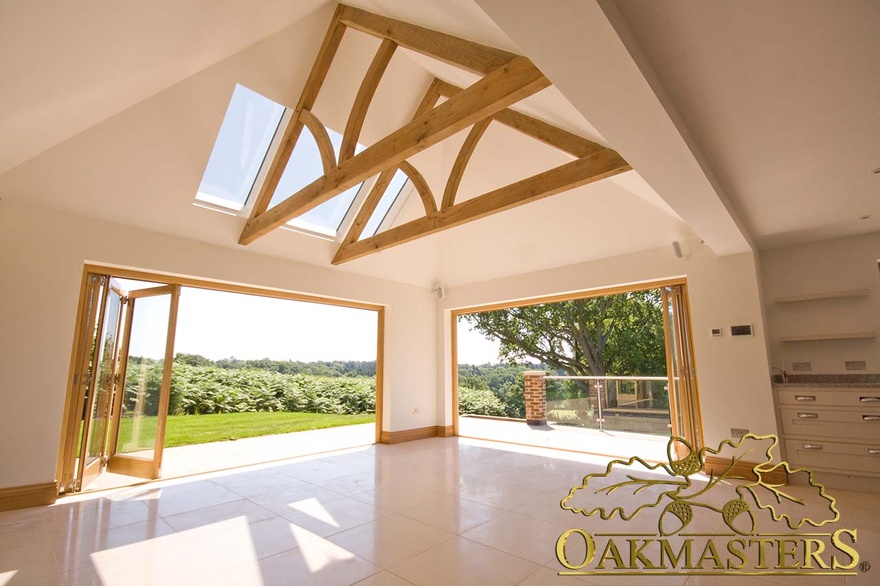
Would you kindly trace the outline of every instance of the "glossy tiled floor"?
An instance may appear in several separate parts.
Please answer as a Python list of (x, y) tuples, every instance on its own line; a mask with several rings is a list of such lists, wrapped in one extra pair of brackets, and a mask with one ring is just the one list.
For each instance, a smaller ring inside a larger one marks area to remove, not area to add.
[(603, 431), (572, 426), (556, 425), (532, 426), (526, 425), (520, 420), (507, 420), (465, 416), (460, 416), (459, 421), (459, 436), (505, 442), (529, 446), (543, 447), (610, 456), (618, 456), (622, 454), (638, 454), (651, 461), (665, 461), (668, 436), (662, 436), (611, 430)]
[[(857, 527), (863, 560), (876, 562), (877, 568), (858, 576), (821, 578), (672, 576), (664, 578), (610, 577), (561, 577), (553, 548), (560, 534), (573, 526), (595, 531), (595, 521), (560, 509), (559, 500), (588, 473), (604, 470), (606, 461), (598, 457), (457, 438), (437, 438), (390, 446), (381, 445), (65, 499), (54, 506), (0, 513), (0, 584), (211, 585), (310, 584), (437, 585), (648, 584), (879, 584), (880, 576), (880, 495), (833, 490), (843, 516), (840, 526)], [(716, 532), (723, 522), (716, 516), (694, 519), (693, 527)]]
[[(167, 448), (163, 449), (163, 478), (174, 478), (211, 471), (227, 469), (313, 454), (317, 451), (323, 452), (370, 445), (375, 442), (376, 428), (374, 423), (362, 424), (273, 435)], [(120, 487), (138, 483), (139, 479), (130, 476), (108, 473), (103, 473), (88, 486), (89, 490)]]

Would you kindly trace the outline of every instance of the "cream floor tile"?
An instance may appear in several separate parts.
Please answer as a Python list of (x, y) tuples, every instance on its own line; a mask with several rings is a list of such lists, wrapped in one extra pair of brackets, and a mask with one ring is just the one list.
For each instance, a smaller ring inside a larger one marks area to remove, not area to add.
[(182, 536), (174, 531), (169, 525), (159, 519), (115, 528), (79, 532), (59, 533), (51, 535), (53, 549), (58, 567), (62, 572), (89, 565), (97, 554), (104, 559), (111, 559), (128, 555), (132, 549), (144, 550), (152, 542), (164, 544), (179, 542), (183, 540)]
[(102, 583), (107, 585), (146, 586), (172, 584), (187, 584), (217, 573), (217, 569), (197, 551), (193, 545), (186, 542), (177, 542), (146, 548), (132, 546), (128, 548), (129, 555), (108, 559), (100, 553), (92, 556), (92, 562)]
[(267, 586), (287, 586), (292, 584), (301, 585), (340, 586), (352, 584), (378, 572), (379, 568), (348, 550), (335, 544), (322, 540), (264, 559), (256, 563), (250, 563), (226, 572), (227, 577), (235, 584), (242, 586), (262, 585)]
[(551, 560), (555, 560), (555, 545), (557, 540), (566, 528), (543, 520), (530, 517), (516, 513), (508, 513), (463, 534), (464, 538), (470, 539), (505, 552), (528, 560), (541, 565), (547, 564)]
[(292, 511), (294, 506), (299, 503), (315, 500), (326, 503), (343, 498), (343, 494), (309, 483), (298, 481), (302, 483), (276, 492), (268, 492), (249, 498), (255, 503), (279, 515), (283, 515)]
[(500, 466), (505, 466), (518, 469), (529, 469), (539, 467), (547, 462), (548, 458), (541, 456), (513, 451), (501, 451), (496, 455), (486, 459), (484, 462)]
[(159, 515), (144, 502), (131, 500), (115, 501), (107, 499), (98, 499), (97, 505), (81, 511), (72, 509), (51, 512), (44, 515), (44, 521), (48, 531), (52, 534), (62, 532), (90, 532), (121, 527), (157, 519)]
[(334, 478), (318, 481), (315, 483), (325, 488), (344, 495), (349, 495), (377, 488), (383, 484), (383, 479), (381, 475), (370, 474), (361, 472), (354, 472), (349, 468), (349, 474)]
[(356, 472), (361, 472), (375, 474), (381, 461), (381, 457), (377, 457), (372, 453), (368, 453), (358, 452), (360, 453), (329, 456), (321, 459), (324, 461), (332, 464), (349, 468)]
[[(11, 586), (64, 586), (61, 575), (55, 575), (28, 580), (29, 579), (21, 579), (17, 576), (12, 578), (8, 583)], [(0, 573), (0, 584), (6, 584), (1, 574)]]
[(298, 526), (323, 537), (329, 536), (390, 515), (389, 511), (377, 508), (365, 502), (346, 497), (328, 502), (322, 502), (317, 499), (308, 499), (291, 505), (291, 511), (282, 516)]
[(448, 496), (438, 500), (434, 500), (400, 512), (401, 515), (421, 522), (451, 533), (460, 534), (475, 528), (484, 523), (505, 514), (505, 510), (454, 496)]
[(97, 570), (93, 565), (91, 565), (60, 573), (64, 586), (105, 586), (105, 582), (102, 582)]
[(245, 525), (257, 521), (277, 517), (275, 513), (249, 500), (240, 498), (233, 501), (164, 517), (164, 521), (168, 523), (175, 531), (184, 532), (190, 537), (218, 532)]
[(459, 497), (506, 510), (517, 510), (535, 498), (536, 490), (529, 486), (523, 486), (509, 481), (505, 483), (487, 482), (479, 484), (475, 483), (459, 491)]
[(534, 499), (516, 511), (527, 516), (540, 519), (568, 527), (580, 527), (586, 529), (588, 525), (598, 525), (597, 523), (593, 523), (585, 516), (562, 509), (560, 502), (567, 492), (560, 495), (559, 491), (537, 492)]
[(217, 533), (196, 538), (193, 542), (197, 551), (215, 567), (224, 570), (230, 569), (266, 558), (320, 539), (319, 536), (295, 525), (289, 521), (280, 517), (276, 517)]
[(537, 571), (526, 579), (519, 583), (519, 586), (561, 586), (565, 584), (572, 585), (582, 585), (586, 582), (582, 578), (575, 576), (560, 576), (557, 572), (546, 567), (542, 567)]
[(452, 534), (398, 515), (392, 515), (327, 538), (332, 542), (382, 567), (387, 568), (422, 552), (442, 542), (452, 538)]
[(201, 480), (191, 483), (157, 488), (148, 495), (147, 504), (161, 516), (164, 517), (237, 500), (242, 497), (233, 492), (208, 480)]
[(517, 584), (537, 570), (538, 566), (533, 563), (486, 546), (460, 537), (455, 537), (392, 567), (391, 571), (419, 586), (445, 586), (451, 584), (462, 586), (479, 586)]
[(49, 544), (49, 536), (41, 515), (22, 517), (17, 521), (13, 521), (9, 520), (4, 523), (0, 522), (0, 551), (9, 548), (17, 546), (35, 546)]
[(285, 465), (275, 468), (276, 472), (310, 482), (319, 484), (324, 481), (349, 475), (351, 474), (351, 468), (339, 465), (319, 459), (314, 459)]
[(277, 472), (267, 473), (261, 470), (257, 476), (245, 473), (212, 479), (213, 482), (243, 497), (253, 497), (268, 493), (276, 492), (309, 484), (301, 480)]
[(384, 569), (383, 571), (376, 574), (356, 583), (356, 586), (413, 586), (412, 583)]
[(34, 507), (32, 508), (21, 509), (6, 511), (0, 511), (0, 531), (3, 531), (10, 526), (13, 530), (17, 527), (26, 522), (36, 520), (42, 520), (44, 514), (50, 507)]
[(349, 495), (355, 499), (364, 501), (374, 506), (393, 512), (399, 512), (433, 500), (437, 500), (444, 497), (443, 493), (401, 482), (390, 482), (373, 489)]
[(37, 545), (20, 545), (4, 548), (0, 552), (0, 580), (6, 580), (12, 584), (29, 580), (50, 579), (59, 573), (55, 563), (53, 551), (49, 544), (41, 544)]

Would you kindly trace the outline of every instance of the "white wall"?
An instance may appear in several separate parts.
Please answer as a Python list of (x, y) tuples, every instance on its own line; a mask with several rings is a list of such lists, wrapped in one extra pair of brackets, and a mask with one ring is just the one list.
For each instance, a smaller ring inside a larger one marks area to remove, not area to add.
[(428, 290), (198, 242), (70, 214), (6, 203), (0, 205), (0, 420), (0, 488), (48, 482), (54, 479), (78, 297), (84, 262), (95, 262), (367, 302), (386, 305), (385, 356), (385, 409), (383, 429), (393, 431), (436, 425), (436, 363), (435, 300)]
[[(438, 317), (439, 357), (443, 364), (450, 361), (450, 311), (457, 308), (635, 283), (686, 275), (690, 299), (696, 368), (706, 443), (711, 446), (729, 437), (731, 427), (746, 428), (756, 433), (776, 433), (760, 297), (754, 256), (750, 253), (718, 258), (705, 246), (693, 242), (689, 260), (674, 260), (671, 247), (589, 262), (450, 289), (448, 298), (442, 303), (443, 315)], [(451, 424), (451, 384), (448, 373), (440, 371), (444, 392), (438, 399), (438, 408), (443, 424)], [(729, 337), (729, 326), (751, 323), (755, 334), (751, 337), (733, 338)], [(711, 327), (725, 328), (725, 336), (719, 339), (708, 336)]]
[[(880, 273), (877, 268), (880, 257), (880, 233), (863, 235), (765, 251), (761, 255), (761, 271), (773, 364), (792, 373), (792, 362), (811, 362), (811, 374), (880, 373), (880, 343), (876, 340), (828, 341), (800, 343), (781, 343), (780, 337), (794, 335), (869, 331), (880, 332)], [(870, 290), (867, 297), (778, 304), (775, 298), (862, 288)], [(867, 371), (846, 371), (844, 361), (866, 361)]]

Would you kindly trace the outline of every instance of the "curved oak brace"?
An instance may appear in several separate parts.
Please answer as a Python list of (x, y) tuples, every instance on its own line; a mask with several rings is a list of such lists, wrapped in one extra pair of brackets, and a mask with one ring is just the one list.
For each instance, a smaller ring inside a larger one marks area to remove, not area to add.
[(353, 156), (366, 115), (368, 109), (383, 75), (397, 47), (396, 43), (388, 39), (384, 39), (376, 53), (363, 79), (357, 94), (346, 125), (339, 154), (340, 164)]
[(630, 170), (629, 165), (615, 150), (606, 149), (547, 171), (420, 218), (392, 228), (363, 240), (342, 246), (331, 262), (336, 265), (380, 251), (534, 201)]
[[(546, 144), (578, 158), (584, 157), (600, 151), (606, 147), (536, 118), (508, 108), (498, 112), (493, 115), (494, 120), (521, 132)], [(449, 98), (460, 93), (462, 89), (442, 80), (435, 79), (436, 88), (442, 96)]]
[(430, 188), (421, 173), (412, 165), (408, 161), (404, 161), (399, 165), (399, 169), (405, 173), (412, 182), (420, 196), (427, 216), (437, 211), (436, 202)]
[(460, 150), (452, 167), (446, 186), (441, 206), (441, 209), (445, 209), (453, 205), (462, 178), (467, 165), (474, 151), (477, 144), (482, 137), (492, 120), (492, 118), (487, 118), (473, 125)]
[(299, 114), (299, 119), (308, 129), (312, 135), (317, 145), (321, 157), (324, 174), (329, 173), (332, 169), (336, 167), (336, 159), (332, 144), (328, 133), (324, 125), (308, 110), (304, 109)]
[(370, 218), (374, 212), (392, 179), (397, 170), (397, 166), (380, 173), (369, 194), (362, 205), (343, 241), (342, 246), (355, 242), (359, 239)]
[(379, 172), (397, 165), (415, 154), (549, 86), (549, 81), (526, 57), (516, 57), (458, 94), (383, 138), (349, 160), (340, 162), (336, 169), (314, 181), (272, 208), (251, 218), (245, 225), (239, 239), (239, 244), (246, 245), (282, 225), (292, 218), (304, 213)]
[[(361, 207), (344, 239), (341, 246), (355, 242), (359, 239), (367, 223), (374, 212), (383, 194), (397, 170), (396, 166), (380, 173), (376, 182)], [(438, 88), (439, 80), (435, 79), (430, 85), (426, 91), (414, 114), (413, 119), (433, 109), (440, 97)]]
[(346, 27), (340, 21), (340, 15), (344, 10), (341, 4), (335, 12), (296, 107), (291, 122), (284, 131), (279, 147), (269, 165), (267, 174), (256, 200), (250, 212), (249, 221), (253, 220), (266, 211), (302, 130), (303, 124), (299, 116), (299, 112), (312, 109), (343, 37)]

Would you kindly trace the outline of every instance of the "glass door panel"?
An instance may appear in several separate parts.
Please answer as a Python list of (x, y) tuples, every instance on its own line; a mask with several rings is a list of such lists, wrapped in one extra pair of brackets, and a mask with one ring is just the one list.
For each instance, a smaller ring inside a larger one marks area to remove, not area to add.
[(116, 409), (115, 441), (109, 464), (109, 471), (148, 478), (158, 478), (160, 473), (162, 448), (169, 399), (175, 322), (179, 287), (169, 285), (130, 292), (130, 308), (127, 323), (120, 375), (122, 384)]
[(89, 422), (85, 429), (83, 445), (85, 449), (85, 455), (83, 459), (84, 473), (81, 482), (82, 489), (101, 472), (105, 461), (111, 406), (114, 392), (118, 350), (118, 342), (124, 295), (120, 290), (111, 286), (107, 294), (103, 313), (100, 320), (100, 333), (95, 342), (95, 378), (91, 387), (91, 397), (88, 403), (90, 413)]
[(89, 274), (84, 285), (83, 296), (80, 309), (82, 320), (79, 324), (78, 342), (75, 353), (75, 370), (72, 382), (75, 394), (73, 414), (65, 424), (66, 434), (69, 439), (64, 448), (64, 467), (58, 484), (63, 492), (78, 490), (82, 483), (84, 471), (85, 455), (88, 450), (86, 444), (87, 433), (90, 423), (94, 393), (96, 350), (99, 344), (101, 320), (103, 313), (103, 306), (108, 280), (108, 276)]
[[(664, 322), (666, 333), (670, 412), (673, 435), (684, 438), (690, 442), (695, 450), (702, 446), (702, 432), (700, 424), (700, 410), (695, 377), (687, 293), (684, 285), (666, 286), (663, 291), (664, 311)], [(680, 457), (686, 456), (686, 447), (676, 444)]]

